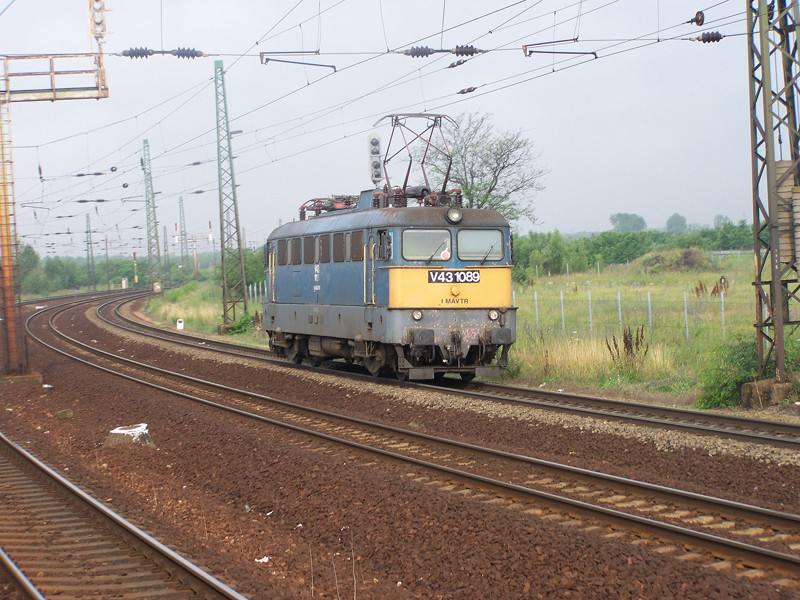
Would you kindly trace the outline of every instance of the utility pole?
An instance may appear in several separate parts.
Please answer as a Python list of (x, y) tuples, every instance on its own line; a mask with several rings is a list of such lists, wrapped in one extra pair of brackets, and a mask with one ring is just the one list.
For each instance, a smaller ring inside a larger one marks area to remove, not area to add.
[(107, 282), (107, 290), (110, 291), (111, 289), (110, 271), (109, 264), (109, 252), (108, 237), (106, 233), (105, 240), (105, 255), (106, 259), (105, 264), (105, 271)]
[(182, 269), (181, 268), (182, 283), (185, 283), (186, 279), (186, 271), (188, 268), (189, 255), (184, 210), (183, 199), (179, 196), (179, 221), (180, 219), (179, 227), (181, 259)]
[(197, 283), (198, 279), (198, 272), (197, 249), (197, 241), (193, 236), (193, 261), (194, 279)]
[(247, 314), (247, 303), (245, 285), (244, 260), (239, 222), (238, 208), (231, 147), (231, 138), (225, 92), (223, 61), (215, 61), (215, 80), (217, 137), (221, 243), (221, 261), (223, 296), (223, 325), (220, 329), (227, 329), (228, 323), (236, 321), (236, 307), (240, 307), (243, 314)]
[(163, 227), (163, 234), (164, 258), (164, 264), (166, 271), (166, 275), (168, 282), (171, 281), (171, 272), (169, 251), (168, 249), (169, 245), (168, 242), (167, 227), (165, 224)]
[[(24, 374), (28, 372), (27, 348), (22, 327), (16, 229), (12, 148), (9, 104), (13, 102), (50, 101), (69, 99), (98, 99), (108, 97), (102, 47), (105, 30), (105, 9), (103, 0), (88, 0), (89, 15), (89, 31), (97, 45), (97, 53), (0, 56), (2, 71), (0, 75), (0, 376)], [(21, 71), (13, 67), (18, 64), (32, 65), (29, 69)]]
[(145, 139), (143, 143), (143, 155), (141, 163), (144, 172), (145, 188), (146, 218), (148, 258), (148, 283), (153, 293), (160, 293), (162, 289), (162, 281), (163, 277), (161, 265), (155, 202), (155, 195), (153, 188), (150, 161), (149, 141)]
[(89, 290), (96, 291), (96, 281), (94, 260), (93, 253), (93, 249), (92, 234), (90, 222), (90, 216), (87, 212), (86, 219), (86, 228), (87, 250), (87, 287)]
[[(800, 97), (797, 26), (800, 21), (797, 3), (780, 0), (769, 4), (764, 0), (747, 0), (748, 48), (748, 69), (750, 84), (753, 219), (754, 239), (757, 350), (759, 366), (759, 378), (766, 377), (768, 364), (774, 361), (778, 383), (788, 381), (785, 357), (785, 341), (795, 333), (800, 325), (800, 286), (798, 282), (798, 266), (800, 262), (800, 133), (798, 129), (797, 101)], [(789, 158), (783, 159), (782, 140), (787, 141)]]

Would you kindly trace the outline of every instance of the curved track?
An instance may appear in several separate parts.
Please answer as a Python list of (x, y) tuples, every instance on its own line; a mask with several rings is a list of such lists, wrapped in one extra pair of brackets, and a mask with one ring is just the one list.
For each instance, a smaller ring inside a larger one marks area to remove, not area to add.
[(24, 597), (85, 598), (87, 594), (106, 598), (183, 600), (196, 598), (243, 600), (243, 597), (155, 540), (76, 487), (0, 433), (0, 487), (3, 497), (0, 507), (0, 541), (2, 561), (10, 571)]
[(606, 419), (613, 419), (668, 429), (677, 429), (703, 435), (712, 435), (756, 443), (800, 449), (800, 426), (788, 423), (727, 415), (717, 413), (630, 402), (557, 392), (479, 382), (470, 385), (468, 389), (447, 385), (447, 389), (453, 393), (482, 399), (486, 399), (566, 412)]
[(800, 516), (608, 475), (389, 426), (305, 406), (173, 372), (105, 352), (58, 331), (59, 313), (50, 316), (50, 329), (61, 338), (55, 343), (36, 338), (58, 351), (120, 376), (250, 419), (300, 432), (312, 437), (316, 443), (334, 444), (424, 469), (423, 478), (431, 478), (452, 492), (499, 497), (503, 502), (522, 503), (523, 510), (542, 511), (543, 502), (557, 516), (577, 522), (608, 528), (612, 535), (649, 536), (657, 544), (667, 544), (666, 540), (680, 538), (691, 556), (708, 563), (730, 559), (733, 565), (746, 570), (753, 564), (787, 573), (800, 567)]
[[(441, 390), (486, 401), (508, 403), (576, 414), (603, 419), (612, 419), (665, 429), (683, 430), (701, 435), (710, 435), (753, 443), (800, 449), (800, 425), (726, 415), (717, 413), (614, 400), (581, 395), (480, 382), (473, 382), (466, 386), (460, 380), (445, 378), (433, 384), (407, 382), (403, 383), (386, 380), (386, 385), (402, 385), (416, 388)], [(149, 325), (124, 314), (121, 307), (135, 300), (129, 300), (114, 305), (113, 320), (98, 313), (101, 319), (112, 325), (134, 333), (193, 347), (201, 347), (243, 357), (256, 358), (290, 367), (296, 366), (289, 361), (277, 358), (267, 349), (226, 342), (222, 340), (191, 335)], [(346, 372), (338, 367), (324, 370), (338, 376), (381, 381), (359, 373)], [(302, 365), (296, 368), (309, 368)]]

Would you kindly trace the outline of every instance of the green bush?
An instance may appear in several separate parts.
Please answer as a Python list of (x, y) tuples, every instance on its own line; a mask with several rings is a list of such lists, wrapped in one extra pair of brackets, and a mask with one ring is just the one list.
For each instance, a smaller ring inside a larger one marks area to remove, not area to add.
[(641, 265), (645, 271), (652, 275), (660, 273), (664, 271), (683, 271), (707, 269), (709, 266), (709, 262), (704, 252), (697, 248), (690, 248), (686, 249), (669, 250), (652, 252), (644, 256), (641, 260)]
[(790, 376), (795, 376), (792, 382), (795, 395), (800, 396), (800, 341), (795, 335), (795, 337), (788, 339), (785, 346), (785, 359), (786, 367), (789, 372)]
[(175, 303), (181, 301), (194, 292), (199, 288), (199, 283), (193, 281), (179, 287), (170, 289), (165, 292), (165, 296), (169, 302)]
[(514, 379), (520, 375), (524, 366), (522, 362), (516, 358), (514, 354), (511, 354), (509, 357), (508, 365), (507, 369), (501, 371), (500, 375), (502, 379)]
[(228, 329), (229, 333), (234, 334), (242, 334), (247, 333), (253, 330), (253, 322), (251, 317), (249, 313), (245, 313), (239, 320), (229, 326)]
[[(700, 395), (697, 401), (698, 408), (713, 408), (736, 405), (739, 401), (741, 386), (746, 382), (754, 380), (758, 370), (757, 350), (755, 341), (752, 337), (742, 336), (737, 336), (732, 340), (721, 344), (710, 353), (705, 365), (700, 370), (699, 377)], [(767, 377), (774, 377), (774, 366), (770, 363), (771, 373), (767, 372)]]

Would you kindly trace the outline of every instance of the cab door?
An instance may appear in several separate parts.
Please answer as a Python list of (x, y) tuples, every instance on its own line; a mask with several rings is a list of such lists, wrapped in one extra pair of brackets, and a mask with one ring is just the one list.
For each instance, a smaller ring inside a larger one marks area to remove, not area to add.
[(373, 234), (368, 237), (367, 242), (364, 247), (364, 280), (363, 299), (366, 306), (375, 306), (375, 284), (376, 262), (376, 242)]
[(373, 329), (375, 306), (375, 297), (376, 243), (373, 235), (369, 235), (368, 239), (364, 245), (363, 276), (364, 321), (368, 332)]
[(276, 267), (277, 263), (277, 244), (273, 242), (268, 245), (267, 256), (267, 274), (266, 281), (267, 285), (266, 296), (266, 302), (275, 302), (276, 298), (275, 289)]

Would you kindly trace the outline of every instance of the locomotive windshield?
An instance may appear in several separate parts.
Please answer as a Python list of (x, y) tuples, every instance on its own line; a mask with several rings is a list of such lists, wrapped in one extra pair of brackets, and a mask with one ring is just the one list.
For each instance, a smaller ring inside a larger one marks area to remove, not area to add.
[(452, 254), (450, 232), (445, 229), (405, 229), (402, 234), (403, 258), (407, 260), (444, 261), (449, 260)]
[(478, 260), (482, 262), (489, 260), (499, 260), (503, 258), (503, 236), (501, 230), (490, 229), (486, 230), (480, 229), (463, 229), (458, 231), (457, 237), (458, 247), (458, 257), (462, 260)]

